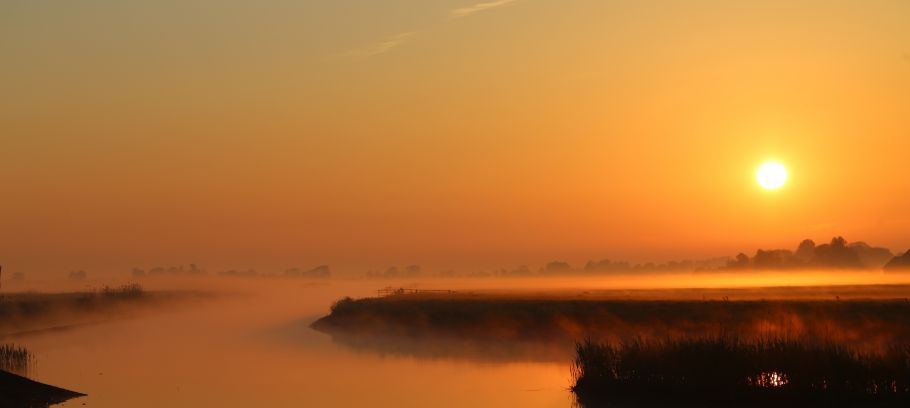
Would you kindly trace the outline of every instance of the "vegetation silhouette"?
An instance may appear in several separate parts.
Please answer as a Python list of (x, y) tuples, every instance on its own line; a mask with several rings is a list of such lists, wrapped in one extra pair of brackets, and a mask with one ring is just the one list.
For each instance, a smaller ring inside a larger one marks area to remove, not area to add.
[(763, 250), (759, 249), (752, 258), (740, 252), (735, 258), (729, 261), (724, 269), (750, 269), (761, 270), (784, 269), (873, 269), (883, 267), (893, 256), (892, 252), (885, 248), (873, 247), (863, 242), (848, 243), (844, 237), (833, 237), (828, 244), (817, 245), (810, 239), (803, 240), (794, 251), (782, 249)]
[(5, 371), (15, 373), (22, 375), (27, 375), (32, 365), (35, 361), (33, 354), (29, 352), (26, 348), (12, 344), (0, 344), (0, 371)]
[[(712, 290), (688, 293), (689, 298), (670, 300), (591, 298), (563, 295), (548, 297), (541, 295), (502, 295), (457, 293), (449, 295), (409, 294), (360, 299), (344, 298), (333, 304), (330, 314), (311, 323), (313, 328), (331, 335), (336, 342), (361, 350), (424, 357), (482, 358), (481, 349), (497, 350), (501, 344), (513, 344), (515, 351), (508, 357), (517, 360), (570, 358), (576, 340), (586, 338), (614, 342), (636, 339), (697, 338), (734, 332), (745, 339), (758, 339), (776, 336), (820, 343), (830, 341), (862, 351), (878, 351), (901, 339), (910, 338), (910, 302), (903, 298), (868, 299), (881, 293), (888, 297), (907, 292), (906, 286), (835, 291), (821, 299), (742, 299), (736, 297), (793, 293), (799, 295), (806, 292), (791, 288), (763, 290), (756, 293)], [(521, 353), (522, 349), (540, 355), (531, 358)], [(447, 344), (449, 349), (425, 346), (428, 344)], [(636, 296), (628, 292), (621, 292), (621, 296)], [(712, 297), (703, 301), (700, 294)]]
[(288, 269), (284, 272), (284, 276), (291, 277), (316, 278), (327, 278), (331, 277), (331, 271), (329, 265), (320, 265), (308, 270), (302, 270), (299, 268), (292, 268)]
[[(806, 239), (800, 242), (795, 251), (787, 249), (758, 249), (752, 257), (742, 252), (733, 257), (726, 256), (699, 260), (678, 260), (659, 263), (653, 262), (633, 263), (626, 261), (606, 259), (587, 261), (582, 268), (574, 267), (568, 262), (560, 260), (548, 262), (535, 270), (525, 264), (514, 268), (501, 268), (488, 272), (461, 274), (451, 271), (443, 271), (435, 276), (442, 277), (466, 276), (477, 277), (583, 276), (596, 275), (705, 272), (727, 272), (737, 270), (775, 270), (788, 269), (817, 270), (875, 270), (883, 268), (889, 260), (896, 259), (890, 249), (879, 247), (873, 247), (862, 241), (850, 242), (838, 236), (832, 238), (828, 243), (817, 245), (812, 239)], [(396, 267), (391, 267), (383, 272), (368, 271), (367, 278), (396, 278), (413, 276), (403, 272)], [(910, 255), (899, 264), (910, 266)], [(893, 260), (896, 268), (901, 260)]]
[(910, 249), (902, 255), (896, 256), (889, 261), (884, 267), (885, 271), (897, 272), (898, 271), (910, 271)]
[(2, 370), (0, 370), (0, 407), (21, 408), (42, 408), (67, 401), (74, 398), (85, 396), (84, 394), (45, 384), (34, 381), (22, 376)]
[(744, 339), (735, 335), (723, 335), (715, 337), (653, 340), (638, 339), (613, 345), (589, 340), (578, 343), (572, 372), (574, 379), (572, 390), (583, 407), (608, 406), (632, 402), (671, 403), (675, 406), (766, 406), (770, 404), (785, 406), (906, 406), (910, 401), (910, 342), (897, 343), (875, 353), (863, 353), (832, 342), (819, 342), (779, 337)]
[(16, 336), (43, 331), (63, 330), (83, 325), (97, 323), (123, 317), (134, 316), (154, 307), (175, 307), (186, 301), (214, 296), (208, 292), (185, 291), (146, 291), (139, 284), (131, 283), (118, 286), (106, 286), (90, 291), (66, 293), (41, 293), (29, 292), (5, 294), (0, 302), (0, 336)]
[(8, 344), (0, 344), (0, 407), (31, 408), (45, 407), (85, 395), (83, 394), (36, 382), (25, 377), (35, 361), (34, 355), (24, 347)]

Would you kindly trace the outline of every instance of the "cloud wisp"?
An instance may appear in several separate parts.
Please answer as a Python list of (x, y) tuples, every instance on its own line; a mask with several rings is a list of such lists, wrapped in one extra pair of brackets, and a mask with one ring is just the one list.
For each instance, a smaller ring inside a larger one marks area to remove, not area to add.
[(451, 11), (451, 16), (457, 18), (464, 17), (483, 11), (504, 6), (517, 1), (518, 0), (494, 0), (492, 1), (484, 2), (465, 7), (455, 9)]
[(338, 55), (342, 57), (362, 59), (376, 56), (390, 51), (406, 42), (415, 32), (404, 32), (389, 37), (384, 40), (366, 47), (349, 51)]
[[(364, 59), (384, 54), (405, 43), (415, 32), (404, 32), (388, 37), (384, 40), (362, 48), (356, 49), (336, 55), (335, 57), (359, 59)], [(450, 15), (454, 18), (460, 18), (469, 16), (476, 13), (508, 5), (519, 0), (491, 0), (451, 10)]]

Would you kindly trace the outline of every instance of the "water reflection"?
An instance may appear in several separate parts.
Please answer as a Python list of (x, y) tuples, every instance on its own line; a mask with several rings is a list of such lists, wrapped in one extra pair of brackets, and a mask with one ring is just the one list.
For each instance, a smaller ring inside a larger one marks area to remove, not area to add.
[[(346, 346), (327, 335), (308, 328), (311, 321), (325, 314), (332, 301), (344, 295), (360, 296), (375, 292), (375, 285), (341, 284), (327, 288), (282, 285), (271, 285), (248, 296), (219, 298), (184, 309), (153, 314), (65, 331), (40, 333), (18, 339), (42, 359), (36, 379), (85, 392), (90, 395), (77, 401), (93, 407), (119, 407), (146, 408), (166, 406), (273, 407), (344, 407), (393, 406), (397, 408), (422, 407), (495, 407), (514, 406), (547, 408), (570, 407), (568, 362), (533, 358), (486, 359), (424, 358), (407, 352), (382, 354)], [(477, 356), (491, 355), (483, 345), (478, 345)], [(425, 355), (445, 354), (444, 346)]]
[(772, 388), (781, 387), (789, 384), (790, 380), (789, 376), (785, 373), (775, 371), (773, 372), (762, 372), (754, 377), (750, 377), (746, 380), (749, 385), (764, 388)]
[(432, 360), (457, 360), (494, 363), (519, 362), (548, 362), (568, 365), (573, 355), (574, 343), (562, 341), (545, 341), (541, 340), (521, 342), (435, 336), (410, 337), (406, 336), (364, 334), (338, 332), (329, 334), (334, 344), (362, 353), (372, 353), (382, 356), (396, 356)]

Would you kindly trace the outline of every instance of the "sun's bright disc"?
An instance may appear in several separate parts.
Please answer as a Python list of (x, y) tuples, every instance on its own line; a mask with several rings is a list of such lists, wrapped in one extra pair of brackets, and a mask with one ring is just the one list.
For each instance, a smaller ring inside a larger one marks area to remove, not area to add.
[(758, 182), (763, 188), (771, 190), (782, 187), (786, 182), (788, 175), (785, 167), (781, 164), (777, 162), (768, 162), (761, 165), (758, 170), (756, 177)]

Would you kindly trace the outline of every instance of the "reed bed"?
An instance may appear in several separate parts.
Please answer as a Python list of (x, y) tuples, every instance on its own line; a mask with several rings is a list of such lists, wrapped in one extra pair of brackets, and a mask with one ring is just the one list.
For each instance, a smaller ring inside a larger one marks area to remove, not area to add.
[(574, 384), (572, 388), (582, 406), (610, 406), (629, 401), (643, 402), (654, 401), (672, 402), (676, 405), (755, 405), (772, 403), (788, 406), (879, 406), (906, 406), (910, 401), (910, 343), (894, 344), (876, 352), (859, 352), (835, 343), (783, 338), (743, 339), (736, 336), (651, 340), (640, 339), (612, 344), (587, 340), (577, 344), (573, 370)]
[(379, 298), (341, 299), (332, 306), (330, 314), (313, 323), (313, 328), (328, 332), (353, 332), (360, 335), (369, 334), (423, 337), (429, 334), (492, 340), (524, 342), (530, 339), (564, 344), (569, 357), (576, 340), (587, 338), (616, 341), (634, 339), (638, 337), (653, 338), (709, 337), (727, 333), (736, 333), (744, 338), (756, 339), (770, 336), (786, 338), (811, 337), (814, 342), (835, 341), (855, 349), (879, 349), (888, 343), (910, 338), (910, 301), (898, 299), (836, 301), (796, 300), (761, 301), (643, 300), (590, 300), (566, 298), (514, 298), (475, 296), (439, 296), (406, 295)]
[(115, 287), (105, 286), (101, 289), (100, 294), (102, 296), (108, 298), (133, 299), (142, 297), (145, 293), (141, 285), (137, 283), (130, 283)]
[(12, 344), (0, 344), (0, 370), (14, 373), (22, 375), (27, 375), (35, 362), (35, 358), (33, 354), (23, 347)]

